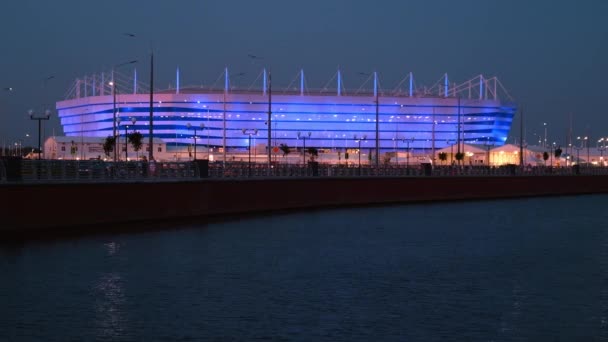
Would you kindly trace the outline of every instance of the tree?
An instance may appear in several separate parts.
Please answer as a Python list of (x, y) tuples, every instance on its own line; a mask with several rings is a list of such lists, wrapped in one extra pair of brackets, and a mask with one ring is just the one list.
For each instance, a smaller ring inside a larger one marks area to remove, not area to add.
[(459, 152), (455, 154), (455, 158), (459, 163), (464, 159), (465, 155), (463, 152)]
[(281, 144), (280, 143), (279, 148), (282, 152), (283, 153), (283, 157), (286, 157), (290, 152), (290, 148), (285, 144)]
[(543, 152), (542, 158), (543, 158), (545, 165), (546, 167), (546, 163), (549, 158), (549, 154), (547, 152)]
[(116, 142), (116, 138), (112, 136), (107, 136), (103, 144), (103, 150), (106, 156), (106, 157), (110, 157), (110, 153), (114, 150)]
[(558, 159), (561, 157), (563, 151), (562, 151), (561, 147), (557, 147), (559, 148), (555, 149), (554, 154), (555, 158)]
[(315, 157), (318, 157), (318, 152), (317, 148), (313, 147), (309, 147), (311, 148), (308, 148), (308, 152), (310, 156), (310, 161), (313, 162), (315, 161)]
[(142, 146), (143, 136), (140, 132), (136, 131), (128, 135), (128, 142), (132, 145), (133, 149), (137, 154), (137, 159), (138, 157), (138, 151), (141, 150)]
[(444, 163), (447, 161), (448, 156), (446, 152), (441, 152), (438, 154), (438, 158)]

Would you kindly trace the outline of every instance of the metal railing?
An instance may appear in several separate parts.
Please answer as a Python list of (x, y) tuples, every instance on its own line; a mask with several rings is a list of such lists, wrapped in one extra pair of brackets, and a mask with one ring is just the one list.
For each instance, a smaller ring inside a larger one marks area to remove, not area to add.
[[(190, 162), (156, 162), (152, 163), (136, 162), (107, 162), (94, 160), (80, 161), (52, 160), (22, 160), (18, 168), (18, 175), (14, 180), (27, 183), (72, 182), (113, 182), (136, 181), (170, 181), (192, 179), (197, 179), (201, 176), (195, 164)], [(5, 173), (10, 176), (9, 170), (5, 168)], [(9, 183), (12, 177), (7, 177)]]
[(554, 167), (529, 167), (521, 168), (515, 165), (497, 167), (477, 166), (436, 166), (432, 167), (428, 164), (414, 165), (409, 167), (393, 165), (382, 166), (378, 168), (368, 165), (354, 165), (312, 164), (272, 164), (270, 169), (264, 164), (249, 164), (241, 162), (222, 163), (218, 162), (209, 164), (205, 161), (199, 160), (195, 162), (107, 162), (96, 160), (79, 161), (69, 160), (42, 160), (0, 159), (0, 184), (19, 182), (26, 183), (97, 182), (168, 181), (193, 180), (202, 178), (217, 179), (279, 178), (300, 177), (430, 177), (507, 176), (561, 176), (584, 175), (608, 175), (608, 167), (594, 166)]

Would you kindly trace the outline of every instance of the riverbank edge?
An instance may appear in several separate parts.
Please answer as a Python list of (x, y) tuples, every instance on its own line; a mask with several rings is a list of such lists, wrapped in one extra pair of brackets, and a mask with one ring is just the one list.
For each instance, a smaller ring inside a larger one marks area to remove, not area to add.
[(150, 182), (116, 183), (47, 184), (8, 184), (0, 186), (0, 206), (3, 217), (0, 232), (4, 235), (50, 234), (64, 230), (85, 232), (93, 227), (134, 223), (177, 220), (191, 218), (217, 218), (248, 214), (265, 214), (298, 210), (406, 203), (418, 203), (442, 201), (453, 201), (608, 193), (608, 176), (579, 176), (432, 177), (325, 177), (219, 180), (204, 180), (154, 183)]

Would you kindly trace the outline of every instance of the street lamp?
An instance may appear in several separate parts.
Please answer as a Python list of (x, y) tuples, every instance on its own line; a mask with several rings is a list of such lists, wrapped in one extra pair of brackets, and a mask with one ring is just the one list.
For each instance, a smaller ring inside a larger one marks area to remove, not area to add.
[(248, 135), (248, 159), (249, 157), (248, 164), (248, 177), (251, 177), (251, 139), (253, 135), (257, 135), (258, 131), (257, 129), (242, 129), (242, 132), (244, 135)]
[(42, 116), (35, 116), (35, 114), (34, 110), (29, 110), (28, 113), (30, 117), (31, 120), (37, 120), (38, 122), (38, 158), (40, 161), (41, 157), (41, 121), (43, 120), (47, 120), (47, 122), (50, 118), (51, 111), (47, 109), (46, 111), (45, 109), (45, 114)]
[[(112, 79), (108, 84), (112, 87), (113, 105), (113, 137), (117, 140), (117, 108), (116, 104), (117, 104), (116, 98), (118, 90), (117, 87), (117, 83), (114, 78), (114, 73), (115, 69), (125, 65), (133, 64), (137, 63), (137, 60), (134, 60), (122, 63), (113, 66), (111, 75)], [(114, 162), (118, 159), (117, 149), (115, 147), (114, 152)]]
[(401, 141), (406, 144), (406, 171), (407, 169), (409, 173), (409, 156), (410, 142), (414, 142), (415, 138), (413, 137), (409, 138), (405, 138)]
[(303, 164), (306, 165), (305, 157), (306, 151), (306, 139), (308, 135), (308, 138), (310, 138), (311, 134), (311, 132), (308, 132), (306, 137), (306, 135), (302, 135), (301, 132), (297, 132), (297, 134), (298, 140), (301, 136), (303, 139)]
[(487, 150), (486, 161), (487, 166), (490, 167), (490, 150), (493, 145), (494, 147), (494, 143), (490, 144), (490, 137), (488, 137), (487, 136), (485, 145)]
[(600, 152), (600, 166), (604, 166), (603, 152), (606, 148), (606, 143), (608, 140), (608, 138), (601, 138), (598, 140), (597, 147), (597, 148)]
[[(128, 161), (128, 156), (127, 152), (128, 148), (128, 133), (127, 131), (128, 127), (129, 126), (125, 125), (125, 161)], [(135, 117), (132, 117), (130, 121), (131, 121), (132, 125), (134, 126), (137, 120), (136, 119)], [(135, 129), (133, 126), (133, 132)]]
[(361, 166), (361, 141), (367, 139), (367, 135), (364, 135), (360, 138), (362, 139), (358, 139), (357, 135), (354, 135), (354, 139), (358, 144), (358, 166), (360, 170)]
[[(125, 161), (128, 161), (128, 122), (124, 122), (125, 132)], [(118, 126), (120, 126), (121, 120), (121, 119), (119, 116), (116, 120)], [(119, 145), (118, 143), (119, 133), (117, 136), (116, 144), (116, 148), (117, 150)], [(131, 119), (134, 125), (136, 119), (134, 118)]]
[(543, 123), (544, 129), (544, 140), (543, 147), (547, 148), (547, 123), (545, 123), (547, 122)]
[(583, 145), (583, 141), (579, 135), (577, 138), (577, 139), (579, 142), (579, 146), (574, 146), (574, 147), (577, 151), (577, 155), (576, 164), (579, 165), (580, 161), (580, 150), (583, 148), (582, 143)]
[(584, 139), (587, 150), (587, 166), (591, 165), (590, 164), (590, 158), (588, 138), (589, 137), (585, 136)]
[[(187, 125), (188, 129), (194, 129), (194, 160), (198, 159), (197, 158), (197, 140), (196, 142), (197, 136), (197, 127), (192, 125), (189, 122)], [(199, 127), (200, 127), (201, 130), (204, 130), (205, 126), (204, 123), (201, 123)]]

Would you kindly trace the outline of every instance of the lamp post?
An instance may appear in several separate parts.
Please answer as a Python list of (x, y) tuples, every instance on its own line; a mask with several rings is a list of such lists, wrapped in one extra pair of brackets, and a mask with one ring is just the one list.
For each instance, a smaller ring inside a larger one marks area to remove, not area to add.
[(487, 151), (486, 160), (487, 158), (486, 163), (489, 168), (490, 166), (490, 151), (491, 147), (495, 144), (490, 144), (489, 140), (490, 138), (491, 137), (487, 137), (485, 146), (486, 146)]
[(415, 138), (414, 137), (410, 138), (405, 138), (401, 141), (406, 144), (406, 170), (409, 170), (409, 156), (410, 142), (414, 142)]
[(589, 143), (587, 135), (586, 137), (585, 135), (584, 140), (586, 146), (587, 152), (587, 166), (589, 166), (590, 162), (590, 156)]
[(355, 142), (359, 143), (358, 144), (358, 167), (360, 171), (361, 165), (361, 141), (367, 139), (367, 135), (364, 135), (359, 139), (356, 134), (354, 137)]
[[(187, 125), (188, 129), (194, 128), (194, 160), (198, 159), (197, 158), (197, 140), (196, 142), (197, 136), (197, 127), (192, 125), (189, 122)], [(205, 126), (202, 122), (199, 126), (201, 130), (204, 130)]]
[(582, 141), (580, 136), (578, 136), (577, 139), (579, 142), (579, 146), (574, 146), (574, 147), (577, 151), (577, 155), (576, 164), (579, 165), (580, 159), (580, 151), (583, 147), (582, 146), (583, 141)]
[(43, 120), (47, 120), (47, 122), (50, 118), (51, 111), (49, 110), (45, 110), (45, 114), (42, 116), (35, 116), (35, 114), (34, 110), (29, 110), (28, 113), (31, 120), (37, 120), (38, 122), (38, 158), (40, 161), (41, 157), (41, 121)]
[(600, 154), (600, 158), (599, 163), (600, 161), (600, 166), (604, 167), (603, 152), (606, 148), (606, 142), (608, 139), (608, 138), (600, 138), (598, 141), (597, 146), (597, 150), (599, 150)]
[(378, 78), (378, 74), (376, 70), (372, 74), (365, 72), (358, 72), (359, 75), (373, 77), (374, 83), (374, 90), (373, 88), (374, 96), (374, 100), (373, 100), (375, 107), (375, 158), (376, 156), (375, 163), (375, 167), (379, 167), (380, 140), (379, 131), (379, 95)]
[[(128, 156), (127, 152), (128, 148), (128, 130), (127, 132), (128, 126), (125, 126), (125, 161), (128, 161)], [(134, 126), (136, 122), (137, 121), (135, 117), (132, 117), (130, 121), (131, 121), (132, 125)], [(134, 133), (135, 129), (133, 126), (133, 131)]]
[(251, 177), (251, 139), (253, 135), (257, 135), (258, 131), (257, 129), (242, 129), (242, 133), (245, 135), (248, 135), (248, 177)]
[(307, 135), (302, 135), (301, 132), (297, 132), (297, 134), (298, 140), (301, 136), (303, 139), (303, 164), (306, 165), (305, 157), (306, 151), (306, 140), (307, 136), (309, 139), (311, 135), (311, 132), (308, 132)]
[(543, 145), (546, 149), (547, 145), (547, 123), (545, 122), (543, 123), (544, 129), (544, 141)]
[[(128, 123), (126, 122), (124, 122), (125, 128), (125, 161), (128, 161), (128, 154), (127, 156), (128, 150), (128, 130), (127, 132), (128, 127)], [(119, 134), (117, 134), (116, 145), (116, 150), (118, 150), (119, 146)], [(116, 120), (117, 125), (120, 127), (121, 121), (122, 121), (120, 117), (119, 116)]]
[[(117, 102), (116, 98), (118, 90), (117, 88), (117, 84), (114, 78), (114, 71), (118, 68), (126, 65), (133, 64), (137, 63), (137, 60), (134, 60), (122, 63), (113, 66), (111, 74), (112, 80), (108, 83), (112, 87), (113, 105), (113, 137), (117, 140)], [(114, 161), (118, 160), (117, 147), (114, 150)]]

